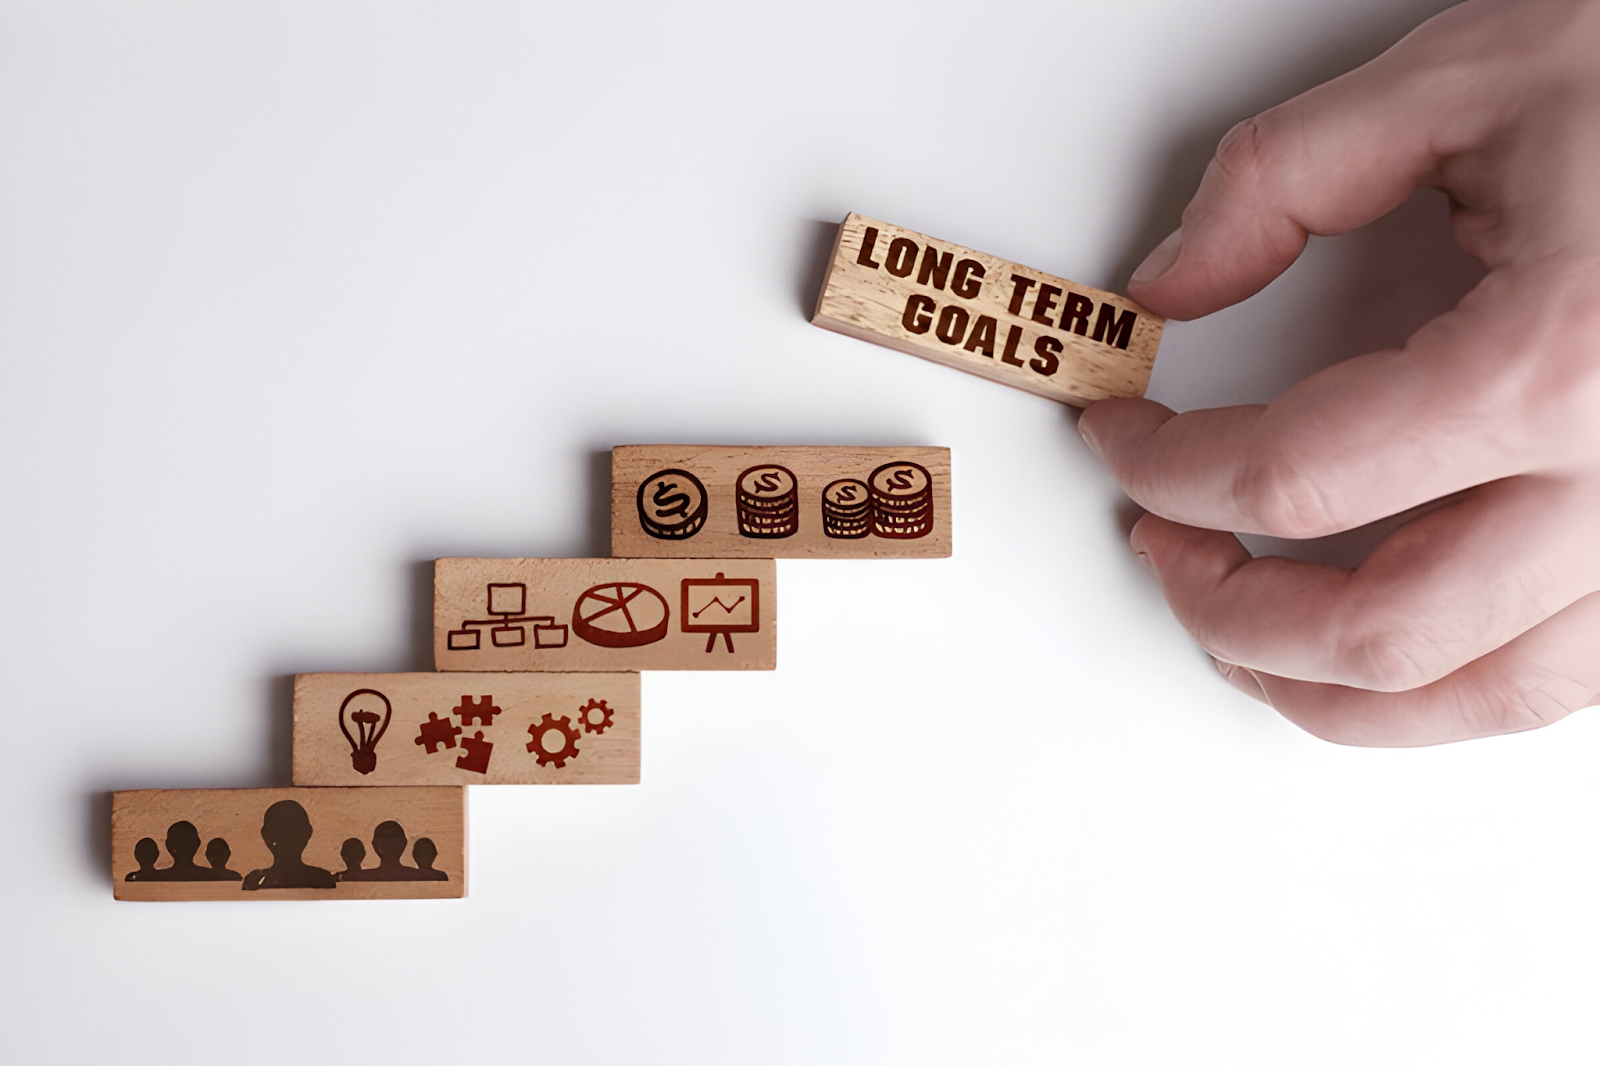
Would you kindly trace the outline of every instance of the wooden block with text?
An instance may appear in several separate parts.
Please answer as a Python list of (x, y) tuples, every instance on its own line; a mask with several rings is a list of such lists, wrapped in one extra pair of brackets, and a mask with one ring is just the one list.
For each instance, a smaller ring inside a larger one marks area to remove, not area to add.
[(841, 224), (812, 321), (818, 326), (965, 370), (1043, 396), (1080, 407), (1102, 398), (1143, 396), (1166, 321), (1128, 299), (852, 213)]
[(460, 898), (466, 895), (466, 801), (464, 788), (417, 787), (409, 788), (281, 788), (125, 791), (112, 794), (112, 871), (116, 899), (154, 901), (304, 899), (380, 899)]
[(686, 445), (614, 447), (612, 473), (612, 554), (617, 557), (822, 558), (948, 557), (951, 553), (950, 449), (930, 447), (730, 447)]
[(443, 671), (532, 671), (747, 670), (775, 668), (775, 562), (764, 559), (492, 559), (445, 558), (435, 562), (434, 631), (435, 667)]
[(638, 673), (503, 673), (305, 674), (296, 676), (294, 690), (293, 781), (298, 785), (637, 784), (640, 776), (640, 681)]

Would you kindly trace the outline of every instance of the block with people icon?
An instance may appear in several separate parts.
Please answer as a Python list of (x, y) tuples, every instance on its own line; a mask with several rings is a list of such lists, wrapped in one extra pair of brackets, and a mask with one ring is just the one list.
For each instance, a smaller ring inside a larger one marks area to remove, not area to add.
[(113, 878), (118, 900), (457, 898), (465, 895), (465, 789), (457, 787), (217, 789), (114, 792), (112, 819)]

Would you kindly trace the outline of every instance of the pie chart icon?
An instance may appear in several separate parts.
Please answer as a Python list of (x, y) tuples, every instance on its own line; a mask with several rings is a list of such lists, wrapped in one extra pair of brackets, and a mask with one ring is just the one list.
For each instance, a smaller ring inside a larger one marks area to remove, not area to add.
[(646, 585), (628, 582), (614, 582), (591, 587), (580, 594), (575, 603), (572, 622), (573, 632), (588, 643), (607, 648), (627, 648), (647, 645), (663, 639), (668, 631), (669, 609), (666, 601), (658, 591)]

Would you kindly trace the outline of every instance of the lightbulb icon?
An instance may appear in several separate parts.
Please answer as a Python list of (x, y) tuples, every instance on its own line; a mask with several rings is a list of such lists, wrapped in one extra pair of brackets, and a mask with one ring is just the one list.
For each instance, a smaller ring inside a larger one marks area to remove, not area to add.
[[(364, 775), (374, 772), (376, 765), (376, 746), (388, 727), (392, 712), (390, 702), (383, 693), (370, 689), (358, 689), (346, 696), (339, 710), (340, 728), (351, 748), (352, 768)], [(378, 713), (377, 706), (381, 701), (382, 715)], [(354, 736), (351, 728), (354, 724)]]

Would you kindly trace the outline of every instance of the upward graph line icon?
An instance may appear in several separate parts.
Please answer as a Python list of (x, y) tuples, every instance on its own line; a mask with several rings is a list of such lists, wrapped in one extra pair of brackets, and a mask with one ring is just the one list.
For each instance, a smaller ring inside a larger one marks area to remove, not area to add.
[(741, 596), (731, 604), (726, 604), (718, 597), (714, 597), (702, 608), (693, 614), (696, 619), (713, 605), (721, 607), (726, 613), (731, 614), (738, 606), (744, 602), (745, 597)]

